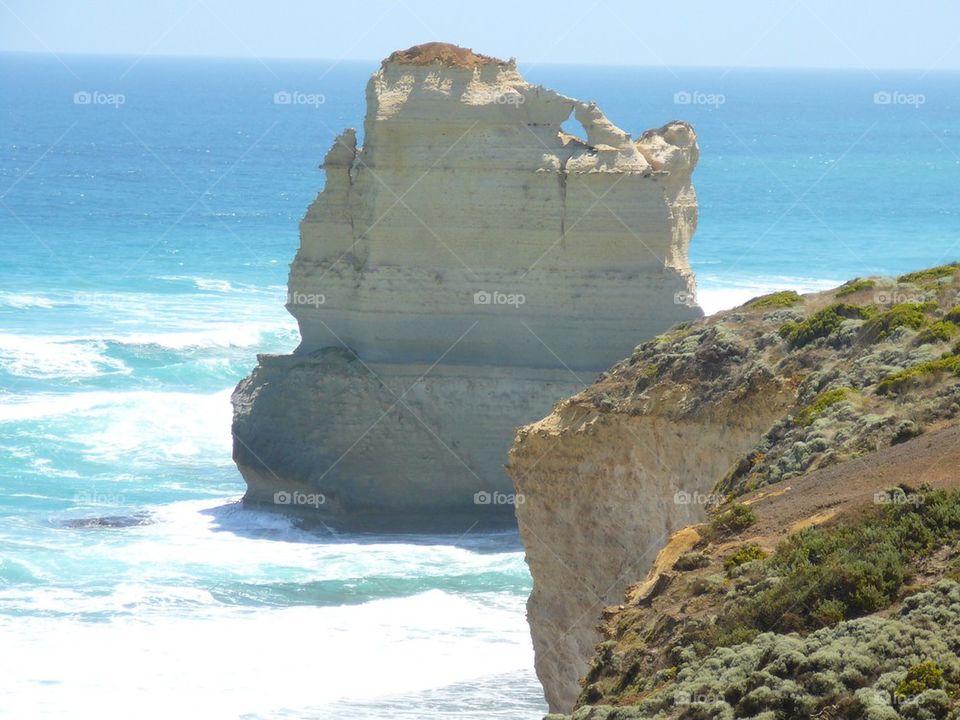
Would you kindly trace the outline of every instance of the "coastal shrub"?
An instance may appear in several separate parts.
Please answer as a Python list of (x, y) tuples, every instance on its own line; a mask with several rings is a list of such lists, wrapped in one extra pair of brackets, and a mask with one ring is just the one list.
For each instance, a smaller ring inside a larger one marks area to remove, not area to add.
[(914, 422), (909, 420), (905, 420), (898, 425), (893, 437), (891, 439), (891, 445), (899, 444), (919, 436), (924, 432), (922, 426), (918, 425)]
[(651, 363), (637, 369), (636, 373), (635, 388), (635, 392), (641, 392), (656, 382), (659, 372), (657, 365)]
[(936, 661), (927, 660), (909, 668), (904, 679), (897, 684), (895, 692), (897, 697), (903, 698), (918, 695), (927, 690), (942, 688), (944, 683), (944, 671)]
[(738, 567), (752, 561), (766, 558), (768, 554), (759, 546), (755, 544), (747, 544), (737, 550), (725, 559), (724, 566), (728, 573)]
[(944, 277), (948, 277), (954, 274), (960, 266), (960, 263), (956, 262), (901, 275), (897, 278), (899, 282), (921, 284), (927, 283)]
[(836, 297), (844, 297), (866, 289), (872, 289), (877, 285), (876, 280), (872, 279), (861, 279), (859, 278), (848, 282), (841, 286), (836, 293)]
[(697, 596), (718, 591), (723, 589), (723, 581), (721, 577), (716, 575), (704, 576), (700, 575), (693, 578), (688, 585), (691, 595)]
[(734, 503), (730, 507), (714, 517), (705, 532), (709, 540), (739, 533), (757, 522), (757, 516), (755, 510), (746, 504)]
[(795, 419), (796, 424), (803, 427), (808, 426), (821, 416), (829, 407), (838, 403), (848, 398), (852, 391), (850, 388), (834, 388), (821, 393), (809, 404), (800, 410)]
[(711, 561), (709, 556), (703, 553), (697, 552), (689, 552), (681, 555), (673, 564), (673, 569), (680, 571), (690, 571), (707, 567)]
[(747, 302), (746, 307), (753, 309), (764, 309), (790, 307), (802, 301), (801, 295), (794, 291), (790, 290), (788, 291), (781, 291), (758, 297)]
[(952, 354), (945, 357), (920, 363), (888, 375), (877, 384), (877, 393), (882, 395), (891, 392), (898, 392), (914, 382), (927, 377), (946, 373), (950, 373), (960, 376), (960, 355)]
[(844, 620), (846, 615), (846, 605), (842, 600), (834, 599), (820, 600), (813, 609), (812, 614), (813, 619), (824, 626), (831, 626)]
[(949, 310), (944, 316), (944, 320), (955, 324), (960, 326), (960, 305), (956, 305)]
[(928, 323), (927, 312), (936, 308), (936, 303), (929, 303), (901, 303), (893, 306), (871, 319), (864, 327), (864, 334), (874, 341), (886, 339), (896, 328), (907, 327), (917, 331)]
[(826, 624), (863, 616), (889, 606), (910, 577), (915, 560), (960, 538), (960, 490), (935, 490), (907, 495), (902, 489), (896, 488), (883, 496), (885, 503), (873, 514), (855, 525), (842, 524), (826, 528), (807, 528), (785, 540), (763, 564), (765, 576), (776, 578), (776, 582), (747, 598), (743, 598), (721, 624), (719, 635), (721, 644), (726, 644), (723, 637), (745, 625), (761, 631), (800, 632), (814, 630)]
[[(876, 616), (838, 623), (805, 636), (764, 633), (734, 647), (718, 647), (705, 656), (679, 662), (674, 682), (658, 685), (626, 707), (579, 708), (574, 720), (625, 720), (630, 717), (657, 720), (709, 717), (715, 720), (745, 717), (767, 720), (813, 718), (824, 720), (944, 719), (957, 717), (956, 683), (960, 662), (954, 649), (960, 644), (960, 584), (943, 580), (930, 589), (907, 597), (902, 608), (891, 617)], [(905, 676), (911, 680), (910, 690), (925, 688), (919, 693), (900, 695), (899, 688)]]
[(793, 321), (787, 323), (780, 328), (780, 335), (794, 348), (802, 347), (817, 339), (826, 337), (837, 331), (846, 319), (867, 319), (873, 314), (870, 308), (844, 303), (836, 303), (826, 307), (815, 313), (805, 320), (799, 322)]
[(947, 341), (951, 339), (957, 332), (957, 326), (952, 322), (942, 320), (933, 323), (922, 329), (918, 334), (916, 340), (918, 344), (924, 344)]

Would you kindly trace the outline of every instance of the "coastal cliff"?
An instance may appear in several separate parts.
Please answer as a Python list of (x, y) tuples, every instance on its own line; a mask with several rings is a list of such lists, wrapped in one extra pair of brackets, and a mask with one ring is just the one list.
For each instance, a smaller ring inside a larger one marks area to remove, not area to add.
[(596, 646), (603, 638), (596, 625), (604, 607), (623, 603), (627, 588), (642, 580), (672, 534), (705, 521), (709, 510), (735, 497), (836, 465), (957, 422), (960, 406), (960, 344), (955, 344), (960, 323), (958, 266), (950, 265), (888, 279), (859, 279), (832, 291), (803, 296), (788, 291), (758, 298), (736, 309), (683, 325), (638, 346), (629, 358), (613, 366), (590, 387), (561, 403), (544, 419), (519, 430), (507, 468), (525, 502), (516, 510), (534, 586), (528, 605), (538, 673), (552, 712), (571, 712), (579, 700), (590, 705), (601, 697), (581, 694)]
[[(345, 522), (422, 527), (480, 519), (513, 523), (514, 490), (501, 465), (517, 426), (543, 416), (555, 401), (582, 388), (581, 371), (589, 378), (629, 351), (632, 343), (702, 314), (693, 301), (695, 287), (686, 252), (697, 220), (696, 198), (690, 179), (698, 158), (696, 135), (687, 123), (674, 122), (635, 138), (612, 124), (596, 106), (524, 81), (515, 64), (439, 42), (391, 54), (368, 82), (362, 147), (353, 128), (338, 136), (323, 162), (327, 183), (300, 223), (301, 244), (290, 269), (287, 308), (300, 325), (301, 343), (291, 356), (260, 356), (257, 368), (234, 392), (234, 458), (247, 483), (245, 502)], [(583, 138), (566, 133), (560, 125), (572, 117), (583, 129)]]

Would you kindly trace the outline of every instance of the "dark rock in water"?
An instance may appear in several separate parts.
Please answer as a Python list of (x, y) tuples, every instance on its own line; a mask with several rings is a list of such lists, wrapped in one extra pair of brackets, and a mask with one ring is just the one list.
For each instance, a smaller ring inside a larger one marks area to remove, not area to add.
[(65, 527), (80, 529), (113, 528), (122, 528), (152, 524), (153, 520), (148, 513), (142, 512), (129, 515), (123, 515), (83, 518), (72, 520), (68, 520), (63, 523)]

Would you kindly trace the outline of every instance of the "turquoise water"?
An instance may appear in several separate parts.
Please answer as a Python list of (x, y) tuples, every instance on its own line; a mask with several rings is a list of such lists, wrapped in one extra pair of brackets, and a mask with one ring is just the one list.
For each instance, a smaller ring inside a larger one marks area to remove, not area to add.
[[(336, 131), (362, 123), (364, 83), (374, 63), (177, 60), (0, 55), (0, 235), (5, 253), (0, 270), (0, 615), (5, 651), (0, 659), (0, 712), (15, 717), (172, 717), (290, 717), (537, 718), (543, 712), (523, 610), (531, 584), (516, 537), (508, 535), (418, 538), (336, 536), (299, 530), (285, 519), (239, 508), (243, 484), (231, 461), (229, 393), (262, 352), (288, 352), (299, 342), (295, 325), (283, 308), (286, 270), (297, 246), (297, 223), (324, 181), (317, 167)], [(612, 120), (633, 133), (678, 117), (692, 121), (700, 134), (702, 160), (695, 177), (702, 215), (691, 253), (705, 307), (717, 308), (774, 287), (817, 288), (866, 273), (895, 273), (960, 257), (960, 223), (954, 201), (960, 164), (960, 84), (958, 75), (684, 70), (522, 67), (528, 78), (573, 96), (597, 100)], [(323, 104), (274, 105), (279, 91), (323, 95)], [(877, 105), (873, 95), (886, 90), (896, 101)], [(75, 105), (74, 95), (85, 91), (94, 101)], [(898, 101), (922, 94), (923, 104)]]

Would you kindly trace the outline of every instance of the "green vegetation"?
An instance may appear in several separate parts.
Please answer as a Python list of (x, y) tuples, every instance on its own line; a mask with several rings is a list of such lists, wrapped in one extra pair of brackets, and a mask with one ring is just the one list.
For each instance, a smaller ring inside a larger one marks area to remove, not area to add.
[(651, 385), (656, 381), (659, 372), (658, 367), (654, 364), (648, 364), (636, 370), (635, 392), (641, 392)]
[(898, 697), (902, 698), (916, 696), (927, 690), (942, 688), (944, 683), (944, 672), (938, 663), (928, 660), (912, 666), (907, 672), (906, 677), (897, 684), (895, 692)]
[(730, 507), (714, 517), (705, 531), (706, 538), (711, 540), (735, 534), (757, 523), (757, 515), (753, 508), (747, 505), (739, 503), (734, 503)]
[(873, 314), (870, 308), (844, 303), (835, 303), (824, 308), (803, 321), (799, 322), (789, 322), (780, 328), (780, 335), (794, 348), (802, 347), (817, 339), (829, 336), (839, 328), (846, 319), (868, 319)]
[(755, 544), (747, 544), (737, 550), (724, 560), (724, 568), (728, 573), (734, 569), (749, 562), (766, 558), (768, 555), (761, 547)]
[(803, 427), (809, 426), (825, 412), (829, 407), (847, 399), (853, 391), (849, 388), (833, 388), (825, 391), (821, 393), (809, 404), (800, 410), (795, 419), (796, 424)]
[(945, 277), (952, 276), (960, 267), (960, 263), (954, 263), (930, 268), (915, 272), (902, 275), (897, 278), (899, 282), (922, 284), (930, 282)]
[(871, 319), (865, 326), (865, 335), (874, 340), (882, 340), (886, 338), (897, 328), (906, 327), (917, 330), (925, 326), (929, 322), (926, 313), (936, 308), (937, 304), (933, 302), (927, 303), (903, 303), (895, 305)]
[(910, 577), (916, 560), (960, 538), (960, 490), (933, 490), (908, 496), (900, 492), (890, 495), (893, 501), (855, 525), (842, 524), (827, 528), (807, 528), (787, 539), (758, 571), (756, 580), (777, 577), (776, 583), (759, 582), (760, 591), (737, 603), (737, 607), (719, 621), (718, 645), (728, 644), (726, 638), (743, 636), (745, 628), (758, 632), (808, 632), (822, 627), (825, 620), (847, 620), (875, 612), (889, 606)]
[(943, 373), (951, 373), (960, 376), (960, 354), (955, 353), (935, 360), (926, 361), (891, 374), (881, 380), (877, 385), (877, 393), (882, 395), (891, 392), (897, 392), (916, 381)]
[(947, 341), (951, 339), (957, 332), (957, 327), (953, 322), (942, 320), (933, 323), (922, 329), (918, 334), (916, 339), (918, 344), (924, 344)]
[(960, 584), (943, 580), (930, 589), (909, 597), (891, 618), (872, 617), (839, 623), (804, 637), (767, 632), (735, 648), (718, 648), (705, 657), (679, 660), (673, 681), (664, 677), (630, 707), (600, 706), (580, 709), (573, 717), (577, 720), (697, 720), (729, 718), (755, 718), (759, 720), (798, 720), (805, 717), (826, 720), (883, 720), (903, 718), (914, 720), (953, 720), (958, 717), (957, 686), (960, 676), (960, 662), (955, 649), (960, 643)]
[(836, 293), (836, 297), (844, 297), (866, 289), (871, 289), (877, 286), (876, 280), (872, 279), (859, 279), (859, 278), (846, 283), (840, 287)]
[(960, 304), (950, 309), (946, 314), (944, 318), (945, 321), (953, 323), (956, 325), (960, 325)]
[(766, 309), (786, 307), (792, 306), (802, 301), (801, 296), (796, 292), (791, 290), (777, 292), (755, 298), (747, 302), (744, 306), (754, 309)]

